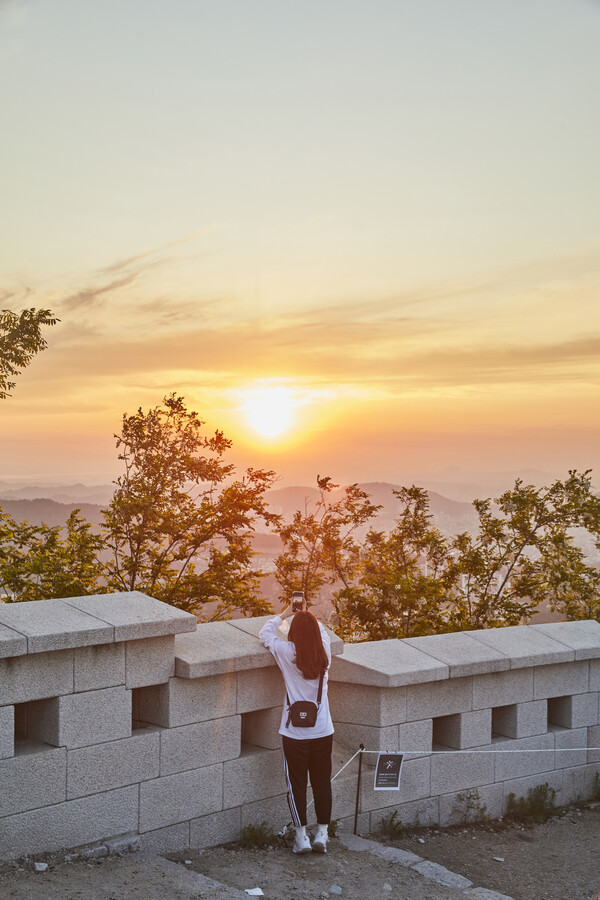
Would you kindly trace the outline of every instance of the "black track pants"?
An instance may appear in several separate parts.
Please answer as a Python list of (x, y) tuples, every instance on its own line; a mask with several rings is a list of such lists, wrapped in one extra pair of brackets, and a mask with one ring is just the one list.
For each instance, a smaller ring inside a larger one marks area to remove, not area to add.
[(307, 775), (310, 775), (310, 781), (315, 803), (316, 818), (318, 823), (325, 824), (330, 822), (332, 802), (331, 781), (332, 764), (331, 760), (333, 735), (319, 738), (300, 740), (282, 736), (282, 748), (285, 774), (288, 788), (288, 801), (294, 825), (307, 825), (306, 801), (307, 787)]

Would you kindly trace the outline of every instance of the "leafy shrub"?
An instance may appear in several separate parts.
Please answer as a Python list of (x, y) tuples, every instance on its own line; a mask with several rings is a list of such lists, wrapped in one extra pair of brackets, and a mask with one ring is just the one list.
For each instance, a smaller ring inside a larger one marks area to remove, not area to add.
[(507, 810), (505, 818), (515, 821), (524, 822), (532, 821), (539, 822), (546, 821), (556, 809), (555, 801), (556, 791), (546, 782), (528, 790), (527, 797), (516, 798), (514, 793), (509, 794), (507, 801)]
[(240, 840), (240, 845), (246, 849), (262, 848), (272, 845), (276, 840), (276, 836), (271, 827), (265, 820), (257, 824), (250, 824), (243, 827), (241, 831)]
[(380, 832), (387, 837), (395, 838), (399, 838), (404, 835), (405, 827), (398, 817), (398, 811), (394, 810), (389, 816), (382, 817), (380, 824)]
[(457, 821), (463, 824), (472, 823), (482, 823), (488, 821), (489, 817), (486, 806), (481, 800), (478, 789), (476, 788), (456, 794), (456, 801), (451, 813), (452, 817)]

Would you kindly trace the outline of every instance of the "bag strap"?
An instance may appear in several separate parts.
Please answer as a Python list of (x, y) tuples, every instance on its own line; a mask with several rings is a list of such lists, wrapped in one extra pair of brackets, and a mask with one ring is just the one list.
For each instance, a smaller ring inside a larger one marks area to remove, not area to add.
[[(317, 698), (317, 706), (320, 706), (322, 697), (323, 684), (324, 676), (324, 672), (321, 673), (319, 680), (319, 684)], [(286, 697), (288, 708), (291, 706), (288, 694), (286, 690)]]

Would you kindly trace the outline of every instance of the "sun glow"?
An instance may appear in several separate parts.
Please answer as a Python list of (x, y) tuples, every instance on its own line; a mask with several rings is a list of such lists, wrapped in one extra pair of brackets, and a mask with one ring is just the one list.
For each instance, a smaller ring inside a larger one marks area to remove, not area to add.
[(297, 404), (293, 391), (283, 386), (267, 386), (253, 389), (245, 393), (245, 400), (242, 409), (251, 428), (263, 437), (269, 439), (277, 438), (290, 429), (294, 421), (294, 408)]

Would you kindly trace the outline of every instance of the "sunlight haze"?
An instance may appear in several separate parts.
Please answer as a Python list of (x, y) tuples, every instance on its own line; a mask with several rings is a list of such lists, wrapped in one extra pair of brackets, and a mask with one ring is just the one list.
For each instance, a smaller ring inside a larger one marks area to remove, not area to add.
[(318, 472), (342, 481), (472, 478), (486, 473), (533, 470), (553, 475), (600, 466), (600, 211), (598, 86), (600, 82), (600, 4), (587, 0), (477, 0), (274, 2), (84, 3), (67, 0), (0, 1), (0, 76), (3, 84), (0, 165), (3, 215), (0, 307), (50, 307), (62, 322), (46, 334), (50, 345), (19, 378), (12, 397), (2, 403), (0, 462), (3, 477), (110, 479), (120, 470), (113, 440), (123, 414), (155, 405), (175, 391), (214, 429), (233, 439), (236, 463), (274, 468), (286, 484), (313, 483)]

